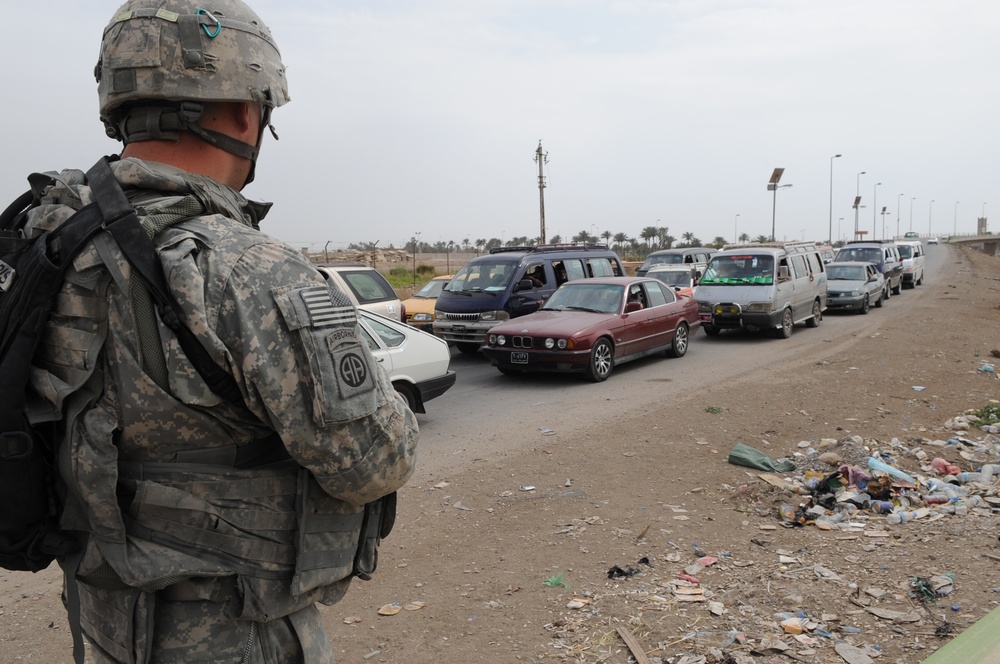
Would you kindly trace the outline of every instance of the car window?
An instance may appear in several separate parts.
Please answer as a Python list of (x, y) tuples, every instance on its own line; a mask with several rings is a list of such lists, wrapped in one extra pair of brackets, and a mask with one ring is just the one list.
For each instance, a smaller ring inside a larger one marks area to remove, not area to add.
[(900, 245), (899, 249), (900, 257), (903, 259), (908, 259), (913, 257), (913, 247), (910, 245)]
[(563, 262), (566, 269), (567, 277), (570, 280), (584, 278), (586, 275), (582, 261), (578, 259), (570, 259)]
[(797, 255), (791, 257), (791, 262), (794, 275), (795, 278), (801, 278), (809, 275), (808, 274), (803, 256)]
[(592, 276), (597, 277), (613, 276), (610, 260), (606, 258), (596, 258), (594, 259), (588, 259), (588, 263), (591, 269)]
[(663, 305), (674, 301), (674, 294), (672, 290), (664, 287), (660, 282), (649, 282), (644, 284), (647, 291), (649, 306), (653, 307)]
[(364, 339), (368, 347), (372, 352), (384, 350), (378, 343), (365, 326), (359, 325), (358, 327), (361, 331)]
[(345, 271), (341, 275), (361, 304), (397, 298), (395, 293), (384, 277), (373, 271)]
[(712, 258), (701, 280), (701, 284), (770, 284), (774, 282), (774, 257), (769, 255), (751, 255), (738, 255), (716, 256)]
[(497, 291), (505, 289), (514, 271), (515, 265), (505, 261), (484, 261), (475, 263), (469, 263), (462, 267), (448, 285), (448, 290), (455, 292), (478, 291)]
[(390, 348), (400, 347), (407, 337), (401, 332), (396, 330), (373, 318), (366, 317), (365, 321), (370, 328), (375, 332), (386, 346)]
[(805, 256), (811, 274), (818, 274), (824, 272), (824, 265), (818, 254), (810, 253)]
[(412, 297), (417, 298), (437, 298), (440, 294), (447, 282), (444, 280), (436, 279), (428, 282), (416, 292), (414, 293)]

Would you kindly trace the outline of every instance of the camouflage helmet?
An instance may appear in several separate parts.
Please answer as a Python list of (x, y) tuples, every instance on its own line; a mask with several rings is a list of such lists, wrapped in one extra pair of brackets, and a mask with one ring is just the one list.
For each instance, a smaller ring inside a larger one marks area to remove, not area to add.
[(114, 116), (117, 109), (133, 103), (157, 100), (173, 102), (188, 101), (249, 101), (274, 109), (288, 101), (285, 69), (269, 30), (256, 14), (240, 0), (129, 0), (115, 14), (103, 34), (100, 58), (96, 68), (101, 117), (106, 121)]

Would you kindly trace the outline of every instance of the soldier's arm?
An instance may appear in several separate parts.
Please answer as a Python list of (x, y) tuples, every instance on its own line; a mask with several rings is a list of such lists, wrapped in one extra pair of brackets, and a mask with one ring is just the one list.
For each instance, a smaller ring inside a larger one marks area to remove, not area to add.
[(346, 296), (328, 282), (294, 250), (279, 243), (256, 245), (236, 262), (227, 283), (219, 315), (219, 327), (246, 392), (247, 405), (278, 432), (292, 457), (310, 470), (329, 495), (356, 504), (368, 503), (401, 487), (413, 471), (418, 433), (415, 417), (398, 394), (368, 348), (358, 329), (355, 310)]

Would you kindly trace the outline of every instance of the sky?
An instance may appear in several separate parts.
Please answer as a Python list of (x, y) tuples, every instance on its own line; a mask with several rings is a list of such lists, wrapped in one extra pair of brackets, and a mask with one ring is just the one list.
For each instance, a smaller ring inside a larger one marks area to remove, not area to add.
[[(998, 35), (1000, 4), (994, 0), (488, 0), (258, 0), (250, 4), (272, 30), (287, 69), (291, 101), (273, 114), (280, 141), (267, 137), (248, 197), (275, 202), (262, 230), (300, 249), (344, 248), (353, 242), (403, 247), (415, 236), (428, 243), (540, 235), (537, 147), (546, 152), (544, 202), (546, 238), (608, 231), (638, 238), (646, 226), (665, 227), (677, 239), (689, 231), (704, 242), (744, 234), (790, 240), (851, 239), (855, 223), (854, 199), (859, 193), (858, 228), (877, 238), (913, 230), (926, 234), (973, 233), (979, 216), (1000, 218)], [(120, 3), (52, 0), (6, 6), (0, 36), (6, 95), (0, 188), (3, 205), (26, 189), (29, 172), (89, 167), (100, 155), (118, 153), (122, 146), (103, 135), (93, 74), (103, 29)], [(777, 192), (766, 190), (774, 168), (785, 168)]]

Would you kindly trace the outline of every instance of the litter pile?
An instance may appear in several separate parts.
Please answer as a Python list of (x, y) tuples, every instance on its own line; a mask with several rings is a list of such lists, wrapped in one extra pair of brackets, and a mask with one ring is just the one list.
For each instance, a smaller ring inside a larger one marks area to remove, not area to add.
[[(810, 524), (824, 530), (862, 530), (871, 518), (881, 516), (888, 525), (901, 525), (920, 518), (934, 519), (966, 515), (973, 511), (985, 516), (1000, 508), (997, 482), (1000, 478), (1000, 441), (993, 435), (998, 425), (985, 425), (981, 428), (986, 435), (976, 440), (957, 434), (946, 440), (921, 440), (905, 443), (896, 437), (886, 444), (856, 436), (840, 441), (826, 439), (798, 454), (794, 467), (805, 469), (783, 480), (791, 491), (802, 498), (794, 504), (785, 502), (778, 509), (778, 515), (785, 525), (792, 527)], [(971, 414), (949, 420), (945, 428), (966, 433), (977, 419)], [(860, 454), (866, 455), (860, 459), (844, 458)]]
[[(735, 553), (722, 549), (710, 554), (697, 544), (687, 552), (682, 544), (667, 543), (673, 550), (641, 558), (635, 565), (612, 565), (603, 589), (580, 592), (565, 606), (570, 612), (547, 626), (559, 657), (576, 661), (602, 661), (624, 643), (635, 661), (656, 664), (744, 664), (783, 660), (869, 664), (886, 657), (889, 646), (908, 661), (919, 661), (962, 626), (974, 623), (982, 609), (967, 592), (956, 600), (956, 571), (968, 582), (967, 570), (949, 570), (946, 557), (917, 560), (907, 549), (942, 533), (906, 524), (974, 525), (975, 531), (989, 531), (991, 518), (1000, 506), (1000, 424), (983, 423), (981, 416), (970, 414), (947, 420), (942, 439), (914, 438), (881, 441), (854, 436), (800, 442), (795, 453), (775, 461), (756, 448), (737, 443), (729, 457), (730, 463), (757, 469), (766, 489), (749, 495), (772, 497), (771, 507), (752, 497), (757, 507), (744, 510), (773, 521), (775, 504), (780, 525), (760, 525), (760, 532), (813, 526), (831, 536), (811, 536), (798, 547), (777, 548), (759, 535), (748, 541), (759, 548)], [(889, 558), (901, 561), (888, 567)]]

